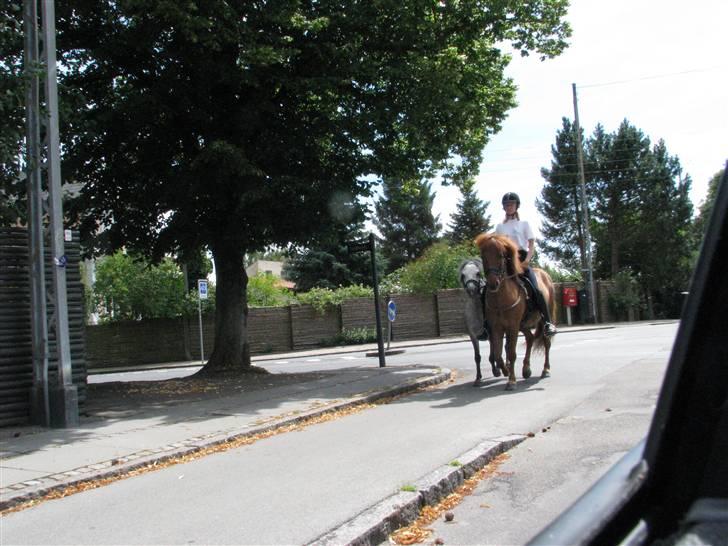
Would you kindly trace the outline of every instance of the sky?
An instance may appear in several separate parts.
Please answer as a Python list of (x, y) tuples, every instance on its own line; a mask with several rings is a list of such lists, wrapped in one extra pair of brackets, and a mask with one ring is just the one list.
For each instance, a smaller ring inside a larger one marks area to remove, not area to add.
[[(567, 19), (573, 28), (570, 46), (560, 57), (541, 62), (536, 56), (515, 56), (507, 72), (518, 86), (518, 106), (510, 112), (500, 131), (486, 147), (480, 173), (476, 180), (476, 191), (482, 200), (490, 202), (488, 209), (493, 225), (502, 219), (501, 196), (508, 191), (516, 191), (522, 200), (521, 219), (528, 220), (538, 235), (541, 222), (534, 203), (544, 185), (539, 170), (550, 165), (552, 147), (563, 116), (574, 120), (572, 83), (576, 83), (580, 123), (586, 136), (590, 136), (598, 122), (611, 134), (625, 118), (654, 142), (664, 140), (669, 154), (679, 158), (685, 174), (692, 178), (691, 199), (696, 208), (704, 200), (709, 181), (728, 161), (728, 43), (725, 39), (725, 23), (728, 19), (728, 0), (615, 0), (572, 0)], [(433, 209), (445, 227), (461, 196), (457, 189), (432, 184), (436, 195)]]

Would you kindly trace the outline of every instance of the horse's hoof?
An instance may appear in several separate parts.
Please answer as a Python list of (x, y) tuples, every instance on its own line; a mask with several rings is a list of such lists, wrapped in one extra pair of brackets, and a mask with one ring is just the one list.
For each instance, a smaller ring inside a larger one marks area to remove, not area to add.
[(476, 379), (473, 384), (473, 387), (478, 387), (482, 385), (482, 380), (480, 379)]
[(494, 367), (492, 370), (494, 377), (500, 377), (501, 375), (501, 371), (497, 368)]
[(530, 368), (524, 368), (522, 371), (522, 375), (524, 379), (527, 379), (531, 377), (532, 376), (532, 372)]
[(541, 378), (547, 378), (551, 376), (550, 371), (546, 370), (544, 370), (541, 375)]
[(511, 382), (508, 382), (506, 385), (505, 389), (506, 391), (510, 391), (515, 390), (515, 383)]

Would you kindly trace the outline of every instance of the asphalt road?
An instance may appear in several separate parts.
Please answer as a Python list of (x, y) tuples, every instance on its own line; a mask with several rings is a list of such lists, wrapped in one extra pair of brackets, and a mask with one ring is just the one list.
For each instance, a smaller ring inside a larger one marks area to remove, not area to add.
[[(482, 483), (482, 488), (458, 508), (453, 523), (435, 530), (449, 544), (521, 544), (563, 510), (646, 431), (678, 324), (641, 324), (560, 335), (552, 350), (552, 377), (541, 381), (539, 358), (535, 358), (534, 378), (520, 381), (515, 392), (504, 392), (504, 379), (492, 379), (488, 368), (485, 387), (473, 388), (472, 352), (468, 343), (416, 347), (388, 358), (388, 364), (437, 364), (457, 371), (455, 382), (359, 413), (292, 433), (276, 436), (252, 445), (122, 481), (2, 517), (2, 544), (302, 544), (310, 542), (381, 500), (490, 438), (534, 432), (535, 436), (513, 449), (501, 475)], [(323, 369), (334, 366), (377, 365), (362, 353), (266, 362), (268, 370)]]

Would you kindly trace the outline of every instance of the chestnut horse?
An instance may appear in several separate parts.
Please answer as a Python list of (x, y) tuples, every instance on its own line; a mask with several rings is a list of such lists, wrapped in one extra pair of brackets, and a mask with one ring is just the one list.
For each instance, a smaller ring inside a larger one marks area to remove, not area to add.
[[(535, 346), (536, 350), (544, 350), (545, 360), (541, 377), (548, 377), (550, 373), (549, 355), (551, 340), (543, 335), (544, 319), (537, 309), (529, 310), (527, 292), (519, 277), (523, 272), (516, 245), (508, 236), (492, 233), (476, 236), (475, 242), (480, 250), (486, 280), (484, 291), (485, 313), (491, 329), (490, 339), (491, 353), (495, 358), (498, 366), (508, 375), (506, 390), (512, 390), (516, 384), (515, 370), (517, 337), (519, 331), (523, 332), (526, 342), (526, 353), (523, 361), (522, 376), (526, 379), (531, 376), (530, 361), (531, 349)], [(549, 275), (541, 269), (533, 268), (539, 287), (551, 312), (554, 321), (556, 313), (553, 284)], [(506, 367), (502, 355), (504, 334), (506, 339)]]

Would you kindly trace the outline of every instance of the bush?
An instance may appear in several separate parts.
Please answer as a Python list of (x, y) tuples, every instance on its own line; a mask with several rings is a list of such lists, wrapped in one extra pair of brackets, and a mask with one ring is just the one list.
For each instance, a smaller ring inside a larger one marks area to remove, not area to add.
[(270, 275), (261, 273), (248, 279), (247, 294), (248, 305), (252, 307), (279, 307), (288, 305), (295, 299), (291, 291), (284, 287), (278, 285), (279, 279)]
[(327, 307), (332, 307), (341, 304), (344, 300), (362, 297), (373, 297), (373, 289), (359, 285), (353, 285), (348, 287), (343, 287), (333, 290), (322, 288), (315, 288), (305, 293), (299, 294), (297, 297), (298, 303), (311, 305), (318, 312), (322, 314), (326, 311)]
[(184, 313), (185, 289), (183, 275), (175, 263), (170, 259), (164, 259), (159, 265), (153, 265), (139, 257), (130, 256), (120, 251), (113, 255), (98, 259), (96, 265), (96, 279), (91, 300), (102, 321), (119, 320), (138, 320), (148, 318), (171, 318)]
[(613, 311), (619, 316), (624, 317), (630, 309), (636, 309), (640, 307), (641, 301), (638, 281), (632, 275), (631, 270), (622, 270), (613, 277), (614, 285), (614, 290), (609, 293), (608, 300)]
[(323, 346), (348, 345), (354, 345), (377, 342), (376, 328), (361, 328), (353, 328), (343, 329), (341, 333), (329, 340), (321, 340), (320, 344)]
[(436, 243), (428, 248), (422, 256), (416, 260), (395, 271), (384, 279), (380, 292), (385, 294), (406, 293), (428, 295), (442, 289), (459, 288), (458, 269), (463, 260), (477, 256), (478, 252), (472, 244), (466, 243), (451, 247), (444, 243)]

